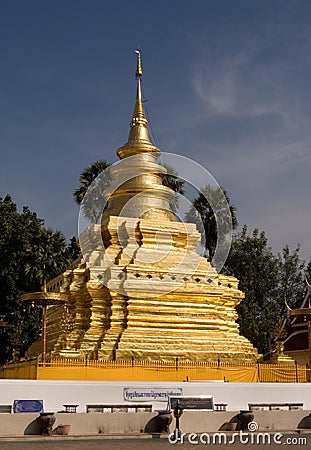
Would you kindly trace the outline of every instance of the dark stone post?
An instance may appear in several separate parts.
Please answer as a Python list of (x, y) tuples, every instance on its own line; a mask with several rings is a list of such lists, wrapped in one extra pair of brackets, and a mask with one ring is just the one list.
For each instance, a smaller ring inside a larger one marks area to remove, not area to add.
[(174, 431), (174, 435), (176, 440), (180, 438), (181, 437), (181, 433), (180, 429), (179, 420), (183, 412), (182, 408), (180, 408), (180, 404), (179, 400), (177, 400), (176, 405), (173, 410), (173, 413), (176, 420), (175, 430)]

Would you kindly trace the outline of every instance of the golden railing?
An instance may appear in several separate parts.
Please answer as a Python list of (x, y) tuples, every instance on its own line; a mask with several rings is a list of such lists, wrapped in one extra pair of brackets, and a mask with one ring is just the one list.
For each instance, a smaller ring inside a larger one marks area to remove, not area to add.
[(200, 381), (217, 380), (229, 382), (289, 382), (294, 383), (309, 382), (311, 374), (309, 367), (302, 365), (283, 365), (258, 363), (250, 364), (237, 364), (217, 362), (185, 362), (177, 359), (173, 362), (153, 361), (113, 361), (93, 360), (53, 359), (44, 364), (35, 360), (6, 365), (0, 373), (0, 378), (10, 379), (75, 380), (120, 381), (168, 381), (172, 382), (185, 381)]

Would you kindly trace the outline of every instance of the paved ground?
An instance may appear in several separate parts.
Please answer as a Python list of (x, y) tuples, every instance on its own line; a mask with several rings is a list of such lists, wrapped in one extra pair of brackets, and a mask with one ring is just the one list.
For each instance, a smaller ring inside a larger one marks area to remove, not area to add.
[[(234, 450), (264, 450), (262, 449), (280, 450), (280, 444), (274, 443), (272, 438), (270, 443), (260, 444), (253, 443), (243, 444), (237, 441), (233, 444), (229, 442), (229, 435), (227, 445), (221, 444), (192, 444), (188, 442), (181, 444), (170, 444), (166, 438), (156, 439), (107, 439), (103, 438), (90, 440), (86, 438), (84, 439), (58, 438), (31, 440), (25, 439), (24, 441), (20, 439), (12, 441), (4, 441), (0, 439), (0, 450), (92, 450), (167, 450), (175, 447), (186, 450), (193, 449), (202, 449), (210, 447), (215, 449), (234, 448)], [(280, 438), (279, 442), (284, 445), (290, 445), (298, 450), (310, 448), (311, 442), (311, 434), (297, 434), (293, 435), (286, 435)], [(305, 437), (304, 441), (297, 440)]]

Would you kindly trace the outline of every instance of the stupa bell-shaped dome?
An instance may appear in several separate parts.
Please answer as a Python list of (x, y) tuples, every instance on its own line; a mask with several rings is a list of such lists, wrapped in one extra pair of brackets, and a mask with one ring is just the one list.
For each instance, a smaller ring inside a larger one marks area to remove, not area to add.
[(175, 203), (175, 192), (171, 189), (163, 185), (162, 181), (167, 171), (162, 165), (158, 164), (157, 159), (160, 154), (160, 149), (151, 143), (148, 130), (148, 123), (145, 115), (142, 98), (141, 80), (142, 76), (141, 55), (140, 49), (136, 50), (137, 56), (136, 78), (137, 82), (136, 100), (132, 117), (128, 139), (127, 143), (117, 150), (117, 154), (121, 160), (110, 168), (110, 172), (113, 182), (119, 181), (115, 185), (117, 186), (110, 195), (107, 208), (103, 215), (102, 223), (107, 223), (111, 216), (134, 217), (138, 219), (143, 218), (161, 219), (167, 221), (177, 221), (172, 207)]

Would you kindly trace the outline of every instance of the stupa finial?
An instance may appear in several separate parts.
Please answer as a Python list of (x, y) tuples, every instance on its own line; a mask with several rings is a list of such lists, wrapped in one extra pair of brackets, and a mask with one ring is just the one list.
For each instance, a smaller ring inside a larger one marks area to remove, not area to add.
[(130, 129), (127, 143), (117, 150), (117, 155), (122, 159), (129, 156), (142, 153), (147, 153), (160, 154), (160, 150), (150, 142), (149, 134), (147, 126), (148, 122), (145, 116), (142, 98), (141, 79), (143, 74), (141, 60), (141, 50), (139, 45), (135, 51), (137, 55), (137, 62), (135, 75), (137, 82), (137, 88), (135, 105), (130, 125)]
[(140, 47), (139, 44), (137, 50), (135, 50), (135, 52), (137, 55), (137, 62), (136, 77), (141, 77), (143, 75), (141, 63), (141, 54)]
[(147, 121), (145, 117), (142, 99), (141, 84), (141, 80), (143, 72), (142, 73), (141, 56), (141, 52), (140, 47), (139, 45), (136, 51), (135, 49), (135, 53), (137, 54), (137, 66), (135, 75), (136, 75), (137, 82), (137, 86), (136, 101), (133, 114), (131, 123), (131, 127), (133, 127), (138, 124), (144, 125), (144, 127), (147, 123)]

